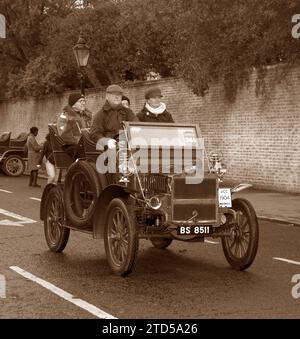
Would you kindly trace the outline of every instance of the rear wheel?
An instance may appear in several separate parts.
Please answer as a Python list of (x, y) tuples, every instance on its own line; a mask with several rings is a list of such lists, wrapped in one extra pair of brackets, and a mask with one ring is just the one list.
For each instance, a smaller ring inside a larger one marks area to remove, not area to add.
[(230, 265), (235, 269), (240, 270), (245, 270), (252, 264), (256, 256), (258, 247), (259, 237), (259, 232), (258, 223), (255, 211), (250, 202), (245, 199), (238, 198), (233, 200), (233, 208), (237, 214), (237, 222), (232, 226), (230, 236), (222, 238), (222, 245), (225, 256)]
[(94, 165), (85, 161), (78, 161), (71, 165), (66, 175), (64, 186), (64, 198), (66, 215), (71, 224), (79, 228), (84, 228), (91, 224), (94, 212), (95, 212), (97, 199), (102, 189), (98, 177), (96, 170)]
[(69, 237), (70, 230), (63, 226), (64, 218), (64, 210), (62, 194), (61, 190), (57, 187), (53, 187), (49, 192), (46, 202), (46, 214), (44, 220), (44, 229), (46, 241), (49, 248), (52, 252), (58, 253), (63, 251), (67, 244)]
[(136, 260), (138, 248), (138, 233), (136, 227), (135, 217), (129, 205), (123, 200), (119, 198), (115, 198), (111, 202), (108, 208), (108, 212), (106, 220), (106, 224), (104, 232), (104, 236), (105, 248), (108, 262), (110, 267), (114, 273), (121, 276), (125, 276), (131, 272)]
[(20, 176), (24, 173), (25, 167), (25, 163), (21, 156), (15, 155), (11, 155), (7, 157), (3, 162), (2, 168), (5, 174), (9, 176), (15, 177)]
[(151, 242), (155, 248), (161, 249), (165, 249), (171, 244), (173, 239), (165, 238), (159, 239), (161, 238), (154, 238), (149, 240), (151, 241)]

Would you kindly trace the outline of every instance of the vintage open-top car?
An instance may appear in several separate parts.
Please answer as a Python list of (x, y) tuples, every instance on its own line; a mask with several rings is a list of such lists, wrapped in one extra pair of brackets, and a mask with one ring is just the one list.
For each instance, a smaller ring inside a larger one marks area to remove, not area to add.
[(25, 163), (27, 159), (27, 152), (24, 148), (27, 140), (28, 133), (21, 133), (17, 138), (11, 139), (11, 132), (6, 132), (0, 135), (0, 167), (6, 175), (15, 177), (19, 176), (23, 174), (25, 170)]
[[(66, 170), (64, 183), (59, 180), (58, 185), (50, 184), (45, 187), (41, 203), (41, 218), (44, 222), (45, 237), (50, 250), (54, 252), (62, 252), (67, 243), (70, 229), (89, 233), (95, 238), (103, 238), (108, 262), (113, 272), (119, 275), (124, 276), (131, 272), (137, 256), (139, 239), (149, 239), (156, 248), (165, 249), (175, 240), (190, 242), (203, 242), (206, 237), (220, 237), (225, 256), (230, 265), (237, 270), (247, 269), (253, 262), (257, 252), (259, 235), (257, 218), (254, 209), (248, 201), (240, 198), (232, 199), (232, 194), (252, 185), (241, 184), (233, 188), (218, 187), (226, 171), (217, 153), (207, 154), (197, 125), (190, 124), (123, 122), (123, 129), (118, 137), (118, 147), (115, 151), (104, 149), (90, 139), (88, 130), (83, 130), (76, 160), (64, 151), (63, 142), (58, 135), (56, 125), (49, 125), (51, 142), (57, 168)], [(108, 167), (109, 173), (104, 172)]]

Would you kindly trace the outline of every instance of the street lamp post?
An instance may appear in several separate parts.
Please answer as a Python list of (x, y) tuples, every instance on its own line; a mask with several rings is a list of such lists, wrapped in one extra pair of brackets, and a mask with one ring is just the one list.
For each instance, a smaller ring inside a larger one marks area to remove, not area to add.
[(77, 64), (79, 68), (80, 74), (81, 90), (81, 94), (84, 95), (85, 93), (85, 75), (84, 70), (87, 65), (90, 53), (90, 51), (89, 47), (86, 43), (86, 41), (83, 36), (82, 32), (80, 32), (79, 38), (77, 44), (74, 46), (73, 51), (76, 58)]

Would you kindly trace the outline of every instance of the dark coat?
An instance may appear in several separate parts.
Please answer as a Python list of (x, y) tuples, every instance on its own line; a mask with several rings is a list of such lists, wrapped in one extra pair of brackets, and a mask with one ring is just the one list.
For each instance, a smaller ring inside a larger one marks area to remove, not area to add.
[(30, 133), (27, 139), (28, 159), (27, 167), (29, 171), (38, 170), (37, 165), (39, 165), (40, 152), (42, 148), (42, 146), (38, 144), (34, 135)]
[(151, 122), (174, 123), (174, 121), (171, 114), (166, 110), (162, 113), (157, 115), (150, 112), (148, 110), (145, 105), (144, 105), (143, 109), (137, 115), (138, 119), (142, 122)]
[(48, 161), (54, 165), (55, 165), (54, 159), (53, 152), (50, 141), (47, 137), (46, 140), (43, 145), (42, 151), (40, 153), (39, 163), (41, 166), (44, 155)]
[(70, 106), (66, 106), (63, 111), (60, 115), (57, 120), (57, 128), (59, 134), (66, 144), (77, 144), (81, 136), (81, 129), (89, 127), (92, 119), (92, 113), (86, 110), (81, 113), (77, 112)]
[(110, 139), (118, 135), (121, 127), (122, 121), (138, 121), (136, 115), (129, 109), (121, 105), (115, 109), (111, 107), (107, 101), (105, 103), (101, 110), (95, 114), (90, 131), (90, 135), (92, 140), (97, 143), (99, 139), (102, 139), (101, 143), (104, 144)]
[(86, 110), (82, 113), (82, 117), (84, 121), (84, 127), (82, 128), (90, 128), (91, 126), (92, 119), (93, 115), (92, 112), (87, 109), (84, 109)]

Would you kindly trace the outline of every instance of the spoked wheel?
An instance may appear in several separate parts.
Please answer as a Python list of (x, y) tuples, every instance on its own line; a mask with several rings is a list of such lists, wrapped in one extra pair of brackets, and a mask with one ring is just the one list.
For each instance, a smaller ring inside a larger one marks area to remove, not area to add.
[(173, 239), (165, 238), (159, 239), (161, 238), (154, 238), (149, 240), (151, 241), (151, 242), (155, 248), (161, 249), (165, 249), (171, 244)]
[(230, 265), (235, 269), (240, 270), (245, 270), (252, 264), (256, 256), (259, 239), (259, 229), (256, 214), (250, 202), (245, 199), (238, 198), (233, 200), (233, 208), (237, 213), (237, 223), (232, 227), (230, 236), (222, 238), (222, 245), (225, 256)]
[(94, 197), (93, 192), (91, 188), (90, 183), (86, 180), (85, 176), (81, 174), (78, 174), (73, 176), (73, 205), (74, 209), (78, 214), (78, 215), (83, 217), (83, 218), (87, 216), (89, 209), (92, 205), (96, 197)]
[(124, 200), (115, 197), (111, 202), (108, 208), (108, 212), (106, 221), (106, 225), (104, 233), (105, 248), (108, 262), (113, 272), (121, 276), (125, 276), (131, 272), (136, 260), (138, 248), (138, 233), (136, 227), (135, 217), (130, 208)]
[(2, 168), (6, 175), (10, 176), (15, 177), (19, 176), (23, 174), (25, 169), (25, 164), (23, 159), (19, 156), (15, 155), (10, 155), (12, 156), (8, 156), (4, 161)]
[(70, 230), (63, 226), (64, 216), (64, 209), (61, 190), (56, 187), (54, 187), (49, 191), (46, 203), (46, 216), (44, 220), (44, 229), (46, 241), (48, 246), (51, 251), (57, 253), (62, 252), (67, 244), (69, 237)]
[(97, 204), (96, 205), (97, 199), (102, 189), (94, 165), (85, 161), (79, 161), (72, 164), (69, 168), (65, 178), (64, 187), (64, 198), (66, 215), (71, 224), (79, 228), (85, 228), (92, 224), (93, 217)]

